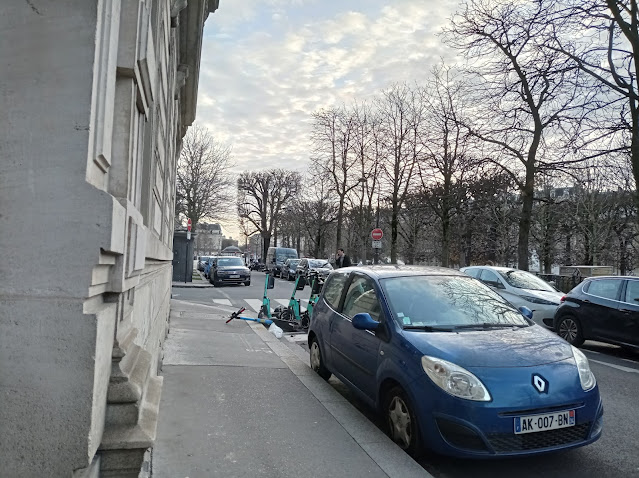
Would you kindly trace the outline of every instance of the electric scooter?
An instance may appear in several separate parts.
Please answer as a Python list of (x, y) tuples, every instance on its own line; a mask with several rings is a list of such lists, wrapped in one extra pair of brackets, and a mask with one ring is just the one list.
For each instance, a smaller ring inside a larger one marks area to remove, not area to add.
[(274, 323), (285, 332), (297, 331), (298, 327), (294, 320), (291, 320), (287, 317), (282, 317), (281, 311), (276, 310), (274, 314), (271, 314), (270, 299), (267, 294), (268, 289), (273, 289), (275, 286), (275, 278), (270, 273), (266, 273), (264, 292), (261, 309), (258, 314), (258, 319), (268, 320), (272, 323)]

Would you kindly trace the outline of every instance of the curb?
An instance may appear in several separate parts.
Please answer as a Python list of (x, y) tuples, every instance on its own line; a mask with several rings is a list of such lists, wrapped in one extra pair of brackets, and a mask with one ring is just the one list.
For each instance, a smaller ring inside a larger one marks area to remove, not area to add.
[(201, 284), (195, 284), (189, 285), (189, 283), (177, 283), (173, 282), (172, 285), (173, 288), (193, 288), (197, 289), (208, 288), (213, 288), (213, 286), (209, 284), (205, 284), (199, 285)]
[(310, 368), (309, 355), (303, 348), (291, 341), (278, 339), (260, 324), (249, 322), (251, 328), (286, 365), (312, 394), (337, 421), (353, 439), (390, 478), (434, 478), (430, 474), (401, 449), (385, 434), (380, 430), (325, 381), (321, 378)]

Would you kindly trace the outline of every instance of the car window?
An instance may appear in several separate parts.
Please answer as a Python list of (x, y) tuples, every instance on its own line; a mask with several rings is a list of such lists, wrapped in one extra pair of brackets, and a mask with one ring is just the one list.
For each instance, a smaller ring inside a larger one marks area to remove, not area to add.
[(500, 272), (500, 274), (509, 285), (513, 287), (523, 289), (547, 291), (552, 292), (557, 292), (549, 284), (542, 279), (528, 272), (519, 270), (511, 270), (504, 272)]
[(472, 277), (477, 278), (478, 278), (479, 275), (481, 271), (481, 269), (475, 268), (471, 268), (473, 269), (468, 269), (464, 270), (464, 273)]
[(492, 271), (485, 269), (483, 269), (481, 273), (480, 279), (484, 282), (485, 282), (491, 285), (496, 284), (501, 284), (501, 282), (497, 275), (497, 274)]
[(627, 283), (625, 295), (624, 302), (635, 305), (639, 306), (639, 281), (635, 280), (629, 280)]
[(235, 258), (224, 258), (218, 259), (218, 266), (226, 267), (227, 266), (235, 266), (239, 267), (244, 265), (242, 259), (237, 257)]
[(601, 279), (591, 281), (586, 291), (588, 294), (603, 298), (615, 300), (617, 299), (619, 288), (622, 282), (622, 279)]
[(341, 297), (342, 291), (346, 283), (348, 276), (347, 274), (336, 273), (331, 276), (327, 282), (324, 287), (324, 300), (332, 307), (337, 310), (339, 306), (339, 302)]
[(377, 296), (374, 287), (372, 280), (366, 277), (357, 276), (353, 279), (346, 294), (342, 311), (345, 316), (351, 318), (358, 313), (369, 313), (372, 318), (377, 321), (381, 321), (381, 307)]

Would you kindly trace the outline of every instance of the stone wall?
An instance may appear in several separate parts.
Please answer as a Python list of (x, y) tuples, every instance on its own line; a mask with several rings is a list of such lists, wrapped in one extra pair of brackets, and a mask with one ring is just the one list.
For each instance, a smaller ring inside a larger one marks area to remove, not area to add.
[(145, 450), (153, 443), (161, 386), (157, 373), (169, 315), (175, 179), (175, 166), (182, 138), (194, 118), (203, 22), (217, 7), (217, 1), (143, 0), (58, 0), (51, 2), (4, 0), (0, 20), (0, 62), (3, 66), (0, 89), (0, 249), (4, 252), (0, 261), (0, 465), (5, 476), (137, 476)]

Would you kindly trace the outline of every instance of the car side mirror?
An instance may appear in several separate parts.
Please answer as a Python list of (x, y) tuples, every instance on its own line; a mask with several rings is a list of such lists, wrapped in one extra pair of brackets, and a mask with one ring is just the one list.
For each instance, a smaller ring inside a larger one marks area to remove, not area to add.
[(274, 276), (269, 274), (268, 276), (267, 289), (274, 289), (275, 285), (275, 280)]
[(352, 323), (355, 329), (364, 330), (376, 331), (379, 327), (380, 323), (376, 321), (367, 313), (357, 313), (352, 319)]
[(527, 307), (526, 306), (522, 306), (518, 309), (522, 315), (528, 319), (531, 320), (533, 319), (533, 311)]

